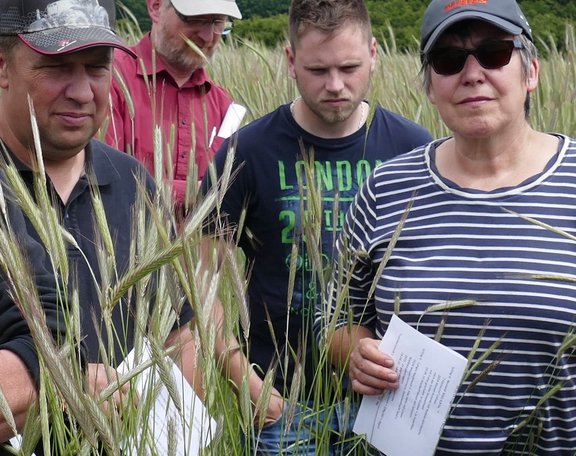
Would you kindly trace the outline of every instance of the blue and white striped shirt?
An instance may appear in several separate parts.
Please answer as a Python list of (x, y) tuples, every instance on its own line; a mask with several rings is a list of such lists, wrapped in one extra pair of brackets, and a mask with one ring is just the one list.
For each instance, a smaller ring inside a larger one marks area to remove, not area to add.
[[(398, 157), (378, 167), (360, 191), (348, 213), (338, 248), (334, 279), (328, 295), (329, 301), (321, 311), (324, 325), (334, 314), (339, 328), (350, 321), (373, 328), (378, 338), (382, 337), (396, 305), (400, 317), (432, 338), (442, 326), (441, 343), (468, 357), (476, 342), (481, 340), (473, 359), (479, 359), (495, 342), (499, 344), (462, 384), (438, 445), (437, 455), (498, 455), (503, 454), (576, 455), (576, 342), (563, 352), (561, 347), (576, 330), (576, 241), (525, 218), (529, 217), (571, 235), (576, 235), (576, 142), (562, 135), (560, 149), (543, 172), (517, 186), (486, 192), (462, 188), (442, 178), (434, 168), (434, 153), (441, 140)], [(446, 311), (426, 312), (429, 306), (446, 302), (471, 300), (474, 304)], [(378, 272), (398, 226), (411, 205), (398, 239), (385, 266)], [(338, 290), (347, 279), (349, 295), (342, 308), (338, 309)], [(374, 281), (374, 296), (368, 296)]]

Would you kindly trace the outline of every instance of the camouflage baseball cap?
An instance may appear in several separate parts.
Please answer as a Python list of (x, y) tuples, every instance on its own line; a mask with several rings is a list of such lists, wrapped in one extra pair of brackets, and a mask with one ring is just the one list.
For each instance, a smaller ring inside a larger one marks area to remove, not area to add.
[(0, 0), (0, 35), (16, 35), (32, 49), (41, 54), (52, 55), (68, 53), (95, 46), (108, 46), (121, 49), (132, 55), (135, 55), (113, 29), (115, 22), (115, 5), (114, 0)]

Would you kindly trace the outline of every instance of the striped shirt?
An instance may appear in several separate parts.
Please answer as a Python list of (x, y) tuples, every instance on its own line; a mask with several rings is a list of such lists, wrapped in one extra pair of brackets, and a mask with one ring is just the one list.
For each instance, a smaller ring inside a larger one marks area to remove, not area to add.
[[(439, 441), (436, 455), (498, 455), (503, 454), (576, 455), (576, 342), (564, 351), (562, 347), (576, 331), (576, 242), (557, 231), (576, 236), (576, 141), (560, 135), (561, 146), (544, 171), (516, 186), (485, 192), (462, 188), (440, 176), (434, 167), (434, 153), (441, 140), (396, 158), (378, 167), (362, 188), (347, 215), (345, 226), (338, 244), (339, 254), (334, 264), (335, 274), (324, 308), (317, 313), (322, 319), (316, 326), (324, 325), (335, 316), (337, 328), (351, 322), (372, 328), (378, 338), (382, 337), (395, 308), (402, 319), (432, 338), (441, 331), (441, 343), (468, 357), (477, 342), (474, 359), (486, 358), (462, 383)], [(469, 300), (469, 305), (449, 310), (429, 311), (431, 305)], [(340, 309), (337, 297), (346, 281), (349, 297)], [(395, 245), (388, 249), (404, 215), (406, 219)], [(390, 255), (384, 267), (378, 272), (385, 255)]]

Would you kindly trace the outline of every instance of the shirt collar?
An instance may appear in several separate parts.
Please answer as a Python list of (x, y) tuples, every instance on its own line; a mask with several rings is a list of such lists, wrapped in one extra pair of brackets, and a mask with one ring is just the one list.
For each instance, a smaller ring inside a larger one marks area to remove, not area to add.
[[(99, 143), (93, 139), (85, 146), (85, 166), (86, 174), (81, 179), (85, 178), (87, 174), (92, 174), (94, 177), (95, 184), (101, 187), (109, 184), (120, 179), (118, 172), (109, 160), (107, 155), (103, 153), (93, 153), (94, 145)], [(32, 172), (31, 168), (23, 162), (10, 150), (6, 146), (6, 151), (8, 151), (9, 156), (17, 170), (21, 173), (25, 173), (31, 176)]]
[(101, 150), (94, 151), (95, 148), (108, 147), (96, 140), (92, 139), (85, 149), (85, 163), (86, 175), (93, 176), (93, 181), (95, 178), (95, 183), (100, 187), (107, 185), (119, 180), (121, 177), (116, 169), (111, 162), (108, 155)]

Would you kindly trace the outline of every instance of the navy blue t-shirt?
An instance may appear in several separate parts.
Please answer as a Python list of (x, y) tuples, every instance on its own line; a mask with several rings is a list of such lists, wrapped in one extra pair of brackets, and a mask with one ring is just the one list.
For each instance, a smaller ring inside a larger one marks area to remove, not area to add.
[[(250, 273), (248, 286), (250, 327), (247, 351), (250, 362), (258, 365), (263, 373), (277, 363), (275, 387), (288, 396), (297, 359), (301, 359), (307, 384), (311, 382), (315, 367), (311, 324), (323, 277), (329, 272), (334, 243), (343, 223), (346, 211), (361, 184), (378, 164), (430, 141), (432, 137), (425, 129), (406, 119), (380, 107), (376, 108), (368, 130), (364, 127), (349, 136), (336, 139), (324, 139), (309, 134), (295, 122), (287, 104), (241, 129), (231, 141), (235, 143), (235, 165), (237, 171), (222, 203), (221, 211), (227, 225), (237, 226), (246, 208), (244, 224), (238, 243), (246, 257)], [(215, 156), (216, 172), (221, 176), (228, 151), (227, 141)], [(313, 163), (313, 186), (309, 185), (306, 170), (306, 162)], [(319, 205), (310, 196), (312, 188), (317, 188), (321, 196)], [(310, 228), (319, 224), (307, 219), (321, 222), (321, 233), (312, 234)], [(208, 172), (203, 183), (203, 190), (207, 191), (210, 185)], [(290, 276), (291, 264), (295, 265), (294, 287)]]

